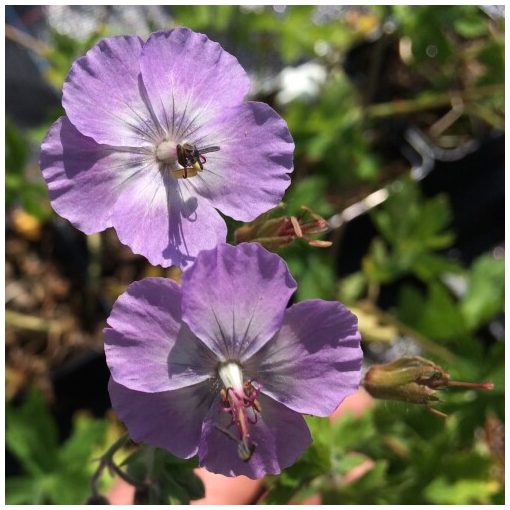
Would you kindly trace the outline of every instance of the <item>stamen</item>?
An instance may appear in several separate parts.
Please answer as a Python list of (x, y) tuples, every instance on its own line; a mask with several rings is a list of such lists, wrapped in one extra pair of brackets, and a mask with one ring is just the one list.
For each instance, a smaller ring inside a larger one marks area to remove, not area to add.
[[(260, 387), (256, 387), (251, 380), (243, 384), (243, 376), (241, 366), (235, 362), (228, 362), (221, 365), (217, 371), (225, 387), (220, 393), (222, 410), (231, 414), (231, 422), (228, 427), (235, 425), (237, 429), (239, 438), (238, 442), (238, 452), (240, 459), (246, 462), (249, 461), (257, 445), (251, 439), (249, 426), (257, 423), (260, 410), (260, 405), (257, 399), (260, 391)], [(227, 436), (231, 437), (230, 432)]]

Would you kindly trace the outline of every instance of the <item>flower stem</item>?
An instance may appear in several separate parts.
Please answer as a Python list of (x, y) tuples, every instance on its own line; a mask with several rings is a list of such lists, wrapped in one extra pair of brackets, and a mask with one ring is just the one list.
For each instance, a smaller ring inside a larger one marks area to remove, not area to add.
[(51, 51), (51, 47), (47, 45), (39, 40), (31, 36), (9, 24), (5, 24), (5, 36), (9, 39), (24, 47), (29, 49), (33, 51), (39, 55), (46, 58)]
[(455, 387), (466, 388), (481, 389), (490, 390), (494, 389), (494, 383), (490, 382), (478, 383), (469, 382), (455, 381), (451, 381), (451, 379), (448, 383), (449, 388), (450, 387)]
[(470, 102), (504, 93), (504, 85), (497, 84), (457, 91), (451, 91), (437, 94), (420, 96), (413, 99), (405, 100), (399, 100), (372, 105), (365, 110), (366, 116), (374, 118), (381, 118), (411, 113), (450, 105), (453, 98), (457, 97), (465, 102)]
[[(91, 490), (93, 496), (98, 496), (99, 494), (98, 486), (100, 478), (105, 468), (109, 468), (114, 470), (118, 475), (117, 470), (121, 470), (113, 463), (113, 457), (116, 452), (127, 444), (130, 440), (128, 434), (126, 433), (117, 440), (100, 458), (99, 466), (96, 470), (91, 479)], [(127, 480), (128, 483), (132, 483)]]

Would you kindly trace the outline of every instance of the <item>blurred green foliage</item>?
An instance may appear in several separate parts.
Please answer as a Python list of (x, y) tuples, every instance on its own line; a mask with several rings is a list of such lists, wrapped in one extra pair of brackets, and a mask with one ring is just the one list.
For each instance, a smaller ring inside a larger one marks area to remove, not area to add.
[[(366, 352), (378, 341), (394, 344), (400, 337), (419, 346), (425, 355), (441, 363), (455, 379), (495, 382), (494, 392), (444, 391), (440, 409), (450, 415), (446, 422), (428, 412), (424, 407), (380, 402), (358, 419), (348, 415), (335, 422), (308, 418), (315, 442), (295, 465), (267, 481), (270, 489), (264, 503), (288, 503), (319, 493), (326, 504), (503, 504), (502, 460), (488, 433), (490, 420), (504, 420), (504, 352), (502, 338), (487, 338), (490, 323), (504, 312), (504, 261), (486, 253), (467, 268), (446, 254), (455, 242), (452, 212), (447, 195), (424, 198), (395, 147), (387, 148), (404, 120), (437, 132), (432, 143), (450, 149), (493, 129), (504, 130), (504, 19), (493, 20), (477, 6), (392, 6), (349, 8), (340, 16), (318, 16), (318, 6), (292, 6), (279, 13), (269, 6), (223, 6), (174, 6), (169, 9), (175, 24), (187, 26), (221, 42), (228, 51), (250, 63), (250, 73), (255, 79), (254, 98), (270, 102), (287, 121), (297, 147), (292, 185), (285, 196), (286, 214), (297, 214), (303, 204), (327, 218), (385, 185), (389, 198), (368, 214), (377, 233), (363, 257), (360, 269), (339, 279), (336, 265), (337, 249), (349, 250), (333, 232), (334, 249), (318, 250), (299, 240), (281, 252), (299, 284), (296, 300), (312, 298), (339, 299), (364, 314), (359, 316)], [(72, 436), (59, 446), (56, 427), (39, 395), (31, 393), (21, 407), (7, 406), (7, 448), (20, 462), (23, 473), (6, 481), (8, 504), (80, 503), (87, 497), (94, 466), (91, 453), (105, 439), (105, 422), (79, 417)], [(20, 206), (43, 222), (52, 218), (44, 183), (36, 171), (37, 148), (49, 126), (62, 112), (48, 112), (48, 123), (21, 131), (9, 118), (6, 122), (6, 208)], [(149, 463), (157, 484), (137, 494), (144, 503), (186, 503), (203, 495), (203, 486), (193, 473), (194, 461), (181, 461), (159, 450), (141, 448), (126, 461), (129, 476), (143, 484)], [(84, 41), (50, 31), (46, 49), (39, 55), (47, 61), (47, 82), (59, 91), (73, 60), (87, 51), (98, 39), (109, 34), (109, 25), (99, 24)], [(301, 94), (286, 102), (278, 99), (283, 84), (271, 81), (283, 66), (297, 66), (310, 60), (322, 66), (326, 76), (315, 94)], [(397, 302), (388, 310), (380, 310), (377, 297), (389, 286), (398, 286)], [(436, 125), (455, 110), (452, 97), (463, 106), (455, 121), (441, 130)], [(365, 81), (345, 72), (352, 60), (366, 74)], [(388, 68), (380, 69), (385, 50), (390, 52)], [(229, 233), (240, 224), (228, 219)], [(365, 60), (367, 47), (376, 57)]]
[(29, 213), (42, 220), (47, 219), (51, 213), (47, 199), (47, 195), (46, 186), (39, 175), (34, 176), (29, 175), (30, 171), (31, 144), (27, 136), (22, 132), (7, 118), (5, 125), (5, 145), (6, 151), (5, 158), (6, 174), (5, 178), (6, 192), (6, 206), (9, 208), (16, 206), (20, 206)]
[[(365, 412), (361, 418), (348, 415), (335, 422), (314, 418), (307, 418), (315, 442), (296, 464), (284, 471), (282, 475), (268, 480), (269, 492), (264, 503), (283, 504), (290, 501), (299, 502), (313, 495), (321, 494), (323, 504), (487, 504), (502, 503), (504, 482), (493, 477), (494, 456), (483, 441), (473, 436), (464, 441), (460, 432), (464, 427), (462, 416), (453, 415), (446, 421), (427, 412), (421, 407), (395, 403), (385, 403)], [(483, 396), (479, 396), (470, 404), (479, 412), (485, 413), (488, 403)]]
[[(137, 489), (137, 494), (134, 499), (136, 504), (181, 504), (190, 504), (190, 500), (203, 498), (205, 494), (203, 484), (200, 478), (194, 474), (193, 469), (197, 467), (196, 461), (180, 459), (163, 450), (145, 446), (138, 449), (128, 458), (123, 463), (128, 466), (128, 473), (132, 479), (138, 483), (141, 489)], [(150, 483), (144, 486), (148, 479)]]
[(17, 407), (9, 403), (6, 408), (6, 447), (18, 460), (22, 469), (22, 474), (6, 479), (6, 503), (11, 504), (83, 504), (90, 492), (90, 480), (96, 466), (93, 460), (93, 453), (98, 454), (105, 445), (107, 424), (105, 420), (93, 419), (81, 414), (76, 417), (72, 434), (67, 440), (59, 445), (57, 425), (40, 393), (33, 389), (27, 395), (23, 403)]

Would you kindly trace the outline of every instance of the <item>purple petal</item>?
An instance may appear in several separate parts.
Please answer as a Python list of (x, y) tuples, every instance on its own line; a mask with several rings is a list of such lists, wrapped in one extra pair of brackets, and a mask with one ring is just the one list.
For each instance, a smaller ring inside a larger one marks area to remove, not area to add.
[(210, 410), (205, 419), (198, 453), (200, 465), (212, 472), (230, 476), (244, 475), (253, 479), (260, 479), (266, 474), (278, 474), (283, 469), (294, 463), (301, 454), (312, 442), (309, 430), (302, 416), (275, 401), (270, 398), (260, 395), (261, 414), (256, 424), (250, 426), (251, 439), (257, 445), (250, 461), (244, 462), (239, 458), (237, 445), (233, 438), (229, 437), (217, 427), (227, 430), (235, 435), (236, 431), (235, 427), (227, 428), (231, 420), (230, 415), (220, 410), (217, 402), (213, 403)]
[(263, 346), (280, 328), (287, 303), (296, 288), (296, 284), (282, 259), (276, 255), (269, 252), (256, 243), (243, 243), (234, 247), (226, 244), (219, 245), (214, 250), (203, 252), (197, 257), (195, 264), (184, 273), (182, 281), (183, 298), (182, 305), (183, 321), (187, 323), (192, 331), (223, 361), (231, 359), (241, 361), (249, 357)]
[(156, 117), (164, 128), (176, 139), (183, 139), (183, 135), (224, 109), (241, 102), (249, 90), (249, 79), (235, 57), (224, 51), (218, 43), (211, 41), (203, 34), (196, 33), (186, 28), (177, 28), (173, 30), (153, 33), (144, 45), (140, 65), (144, 84)]
[(256, 102), (248, 102), (227, 110), (220, 119), (203, 125), (191, 138), (197, 146), (219, 146), (221, 150), (209, 154), (203, 171), (190, 181), (198, 193), (207, 198), (219, 209), (227, 215), (238, 220), (251, 221), (261, 214), (274, 207), (280, 202), (290, 182), (289, 172), (293, 171), (293, 159), (294, 143), (284, 120), (267, 104)]
[(91, 139), (82, 135), (69, 121), (66, 117), (62, 117), (53, 124), (41, 146), (40, 163), (44, 177), (48, 185), (51, 203), (56, 212), (67, 219), (83, 232), (89, 234), (101, 231), (110, 226), (112, 209), (126, 182), (130, 179), (146, 165), (146, 155), (117, 151), (108, 146), (98, 144)]
[(199, 339), (191, 332), (186, 324), (182, 323), (177, 339), (168, 356), (168, 370), (172, 387), (175, 388), (184, 386), (208, 379), (217, 378), (218, 359), (216, 355)]
[(129, 36), (120, 36), (103, 39), (82, 57), (75, 61), (63, 86), (63, 106), (72, 124), (83, 134), (92, 138), (99, 143), (117, 146), (151, 146), (153, 140), (160, 138), (161, 128), (153, 119), (151, 112), (143, 98), (144, 90), (140, 78), (140, 59), (143, 42), (139, 37)]
[(144, 442), (167, 450), (179, 457), (188, 458), (196, 454), (201, 434), (202, 422), (211, 405), (214, 394), (210, 392), (209, 383), (203, 383), (175, 390), (158, 393), (145, 393), (129, 389), (110, 379), (109, 390), (112, 406), (120, 419), (127, 427), (130, 437), (136, 442)]
[(178, 182), (172, 177), (166, 174), (162, 176), (159, 169), (155, 168), (147, 171), (143, 178), (129, 183), (121, 197), (117, 200), (112, 215), (112, 221), (121, 242), (128, 245), (134, 253), (143, 254), (152, 265), (160, 265), (167, 267), (173, 264), (184, 267), (192, 263), (199, 252), (213, 248), (216, 244), (225, 240), (227, 231), (225, 223), (217, 211), (204, 198), (190, 194), (189, 185), (184, 178)]
[[(168, 362), (169, 353), (174, 346), (181, 327), (181, 292), (179, 286), (173, 281), (163, 278), (148, 278), (132, 283), (125, 292), (116, 301), (107, 322), (108, 326), (104, 331), (106, 360), (114, 380), (130, 389), (147, 392), (161, 392), (176, 388), (170, 381)], [(198, 378), (180, 386), (193, 384), (205, 379)]]
[(276, 337), (269, 342), (245, 365), (246, 375), (261, 384), (261, 391), (297, 412), (321, 416), (327, 416), (335, 410), (343, 399), (355, 391), (359, 386), (362, 355), (360, 344), (360, 335), (357, 328), (357, 318), (340, 303), (317, 300), (309, 300), (294, 305), (286, 311), (281, 330)]
[(181, 290), (174, 281), (164, 278), (147, 278), (129, 285), (127, 291), (118, 298), (107, 321), (108, 327), (104, 330), (106, 359), (114, 380), (127, 388), (144, 392), (159, 392), (176, 389), (198, 383), (216, 376), (217, 358), (203, 343), (190, 332), (188, 327), (181, 322)]

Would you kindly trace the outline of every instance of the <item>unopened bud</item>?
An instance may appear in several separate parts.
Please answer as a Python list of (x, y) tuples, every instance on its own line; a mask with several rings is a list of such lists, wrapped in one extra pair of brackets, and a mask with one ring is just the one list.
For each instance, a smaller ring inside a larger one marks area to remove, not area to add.
[[(431, 361), (421, 357), (415, 356), (401, 358), (386, 364), (373, 365), (365, 374), (363, 386), (371, 396), (378, 399), (402, 401), (410, 403), (429, 405), (431, 402), (440, 401), (436, 394), (437, 390), (449, 387), (455, 387), (484, 389), (489, 390), (494, 388), (491, 382), (479, 383), (452, 381), (448, 372)], [(437, 414), (442, 415), (440, 411), (428, 408)]]
[(235, 234), (236, 242), (238, 243), (250, 241), (258, 242), (268, 249), (273, 250), (277, 250), (286, 247), (299, 238), (304, 240), (311, 246), (323, 248), (329, 247), (333, 244), (328, 241), (319, 240), (311, 238), (309, 236), (326, 232), (329, 226), (325, 219), (320, 216), (307, 207), (302, 206), (300, 215), (296, 216), (285, 216), (274, 218), (268, 218), (271, 212), (261, 216), (251, 223), (243, 226), (236, 230)]

